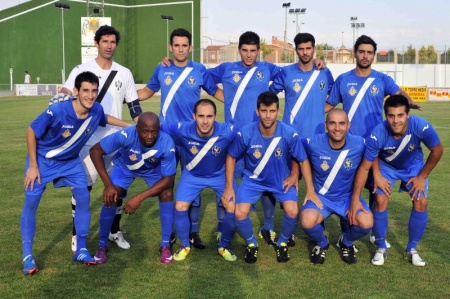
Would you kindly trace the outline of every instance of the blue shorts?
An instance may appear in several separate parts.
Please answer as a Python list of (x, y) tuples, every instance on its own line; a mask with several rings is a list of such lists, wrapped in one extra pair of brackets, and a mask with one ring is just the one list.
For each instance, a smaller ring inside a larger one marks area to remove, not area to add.
[(253, 206), (264, 192), (269, 192), (275, 197), (277, 201), (281, 203), (285, 201), (292, 200), (298, 202), (298, 193), (293, 185), (285, 194), (284, 190), (266, 186), (261, 185), (256, 183), (247, 177), (245, 175), (237, 190), (236, 197), (236, 204), (243, 203), (251, 203)]
[[(413, 165), (408, 169), (402, 170), (396, 169), (385, 163), (380, 160), (380, 169), (381, 173), (390, 183), (392, 188), (394, 186), (396, 181), (399, 180), (401, 181), (399, 191), (403, 191), (407, 192), (411, 189), (412, 185), (411, 184), (407, 186), (406, 183), (412, 178), (418, 175), (424, 166), (423, 163), (420, 163)], [(428, 193), (428, 179), (426, 179), (425, 188), (425, 194), (421, 194), (420, 197), (426, 197)], [(384, 193), (381, 189), (377, 188), (376, 194), (382, 194)]]
[[(316, 204), (309, 200), (302, 208), (301, 211), (308, 209), (313, 209), (317, 211), (323, 215), (324, 219), (327, 219), (331, 214), (335, 214), (342, 217), (347, 218), (347, 212), (350, 207), (351, 201), (351, 197), (344, 200), (336, 201), (332, 201), (323, 196), (319, 194), (317, 194), (323, 205), (323, 209), (322, 210), (316, 206)], [(360, 201), (363, 206), (365, 210), (370, 210), (369, 206), (368, 206), (363, 198), (364, 197), (360, 197)], [(357, 214), (361, 212), (360, 209)]]
[(110, 178), (113, 184), (122, 188), (125, 190), (125, 194), (121, 195), (126, 198), (128, 188), (137, 177), (141, 178), (145, 181), (149, 188), (162, 178), (162, 176), (155, 174), (151, 172), (147, 172), (148, 174), (137, 173), (129, 170), (127, 168), (119, 166), (115, 164), (112, 169), (110, 176)]
[[(34, 184), (33, 191), (25, 190), (26, 195), (40, 195), (45, 191), (47, 182), (53, 181), (53, 183), (55, 188), (63, 187), (80, 188), (87, 188), (87, 183), (86, 176), (81, 159), (78, 157), (70, 160), (62, 161), (51, 159), (47, 159), (38, 155), (37, 160), (38, 166), (41, 177), (41, 184), (36, 180)], [(26, 158), (25, 175), (29, 165), (29, 157)]]

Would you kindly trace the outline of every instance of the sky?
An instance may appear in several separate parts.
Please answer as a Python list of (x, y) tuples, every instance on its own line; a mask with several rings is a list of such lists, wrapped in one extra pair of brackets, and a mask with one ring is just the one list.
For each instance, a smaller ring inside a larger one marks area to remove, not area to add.
[[(357, 17), (356, 23), (364, 23), (365, 27), (354, 32), (355, 35), (365, 34), (371, 37), (377, 42), (379, 50), (386, 50), (396, 48), (400, 51), (410, 45), (417, 49), (423, 46), (433, 45), (436, 50), (443, 50), (450, 47), (450, 0), (430, 0), (426, 1), (410, 0), (338, 0), (306, 1), (292, 0), (290, 8), (306, 8), (306, 13), (298, 15), (298, 22), (300, 26), (300, 32), (308, 32), (314, 35), (317, 43), (326, 43), (334, 47), (344, 46), (351, 47), (353, 43), (353, 30), (351, 24), (350, 17)], [(202, 0), (202, 47), (206, 47), (211, 43), (215, 45), (238, 41), (239, 36), (244, 32), (250, 30), (259, 34), (261, 38), (270, 43), (272, 36), (276, 36), (280, 41), (284, 39), (285, 22), (287, 18), (287, 41), (292, 43), (296, 32), (296, 16), (288, 13), (286, 19), (286, 9), (281, 6), (287, 0)], [(29, 0), (0, 0), (0, 10), (15, 5), (26, 2)]]

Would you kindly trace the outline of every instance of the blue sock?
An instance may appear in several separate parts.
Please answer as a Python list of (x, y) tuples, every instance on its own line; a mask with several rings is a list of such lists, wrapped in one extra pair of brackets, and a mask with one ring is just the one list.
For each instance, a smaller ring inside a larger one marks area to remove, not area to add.
[(98, 246), (99, 247), (108, 247), (109, 236), (112, 224), (116, 214), (116, 206), (107, 207), (103, 204), (101, 209), (99, 221), (100, 225), (99, 229), (100, 239)]
[(189, 238), (189, 226), (190, 228), (189, 221), (188, 210), (184, 211), (179, 211), (175, 210), (174, 215), (174, 222), (177, 235), (182, 245), (189, 247), (190, 247)]
[(40, 201), (42, 195), (26, 195), (20, 221), (21, 227), (22, 242), (23, 252), (23, 258), (27, 257), (28, 255), (32, 255), (32, 247), (35, 235), (36, 229), (36, 212), (39, 205)]
[(77, 235), (77, 253), (81, 248), (86, 248), (87, 238), (90, 226), (90, 217), (91, 219), (90, 210), (90, 194), (87, 188), (73, 188), (72, 191), (73, 196), (76, 200), (75, 218), (74, 218)]
[(193, 206), (196, 204), (195, 201), (192, 204), (189, 209), (189, 213), (190, 229), (189, 233), (198, 233), (199, 229), (199, 224), (201, 208), (200, 209), (201, 203), (200, 205), (201, 199), (200, 197), (198, 206)]
[(218, 204), (216, 209), (217, 221), (217, 232), (222, 232), (222, 228), (224, 219), (225, 217), (226, 211), (223, 206)]
[(235, 213), (225, 212), (225, 214), (222, 227), (222, 234), (221, 239), (219, 245), (219, 247), (227, 247), (233, 238), (236, 230), (235, 219)]
[(302, 227), (306, 235), (313, 240), (316, 244), (322, 248), (324, 248), (329, 244), (328, 240), (324, 234), (324, 229), (322, 225), (317, 223), (314, 227), (310, 228), (306, 228)]
[(388, 209), (384, 210), (386, 211), (381, 212), (373, 211), (374, 223), (372, 230), (375, 237), (375, 243), (377, 247), (378, 248), (382, 248), (387, 249), (385, 239), (388, 226)]
[(261, 203), (263, 208), (264, 216), (264, 226), (263, 224), (264, 229), (268, 230), (269, 231), (273, 231), (274, 229), (274, 221), (275, 209), (275, 205), (270, 196), (268, 195), (262, 194), (260, 198)]
[(282, 222), (282, 226), (280, 236), (279, 236), (277, 244), (279, 245), (282, 243), (287, 243), (287, 241), (295, 231), (298, 225), (299, 219), (299, 217), (292, 218), (285, 214), (283, 219)]
[(161, 228), (162, 240), (160, 246), (170, 246), (169, 241), (170, 243), (170, 236), (171, 236), (174, 217), (174, 201), (170, 201), (168, 202), (159, 202), (159, 209)]
[(371, 231), (371, 229), (364, 229), (358, 226), (354, 225), (352, 225), (346, 234), (344, 234), (343, 240), (343, 244), (346, 246), (352, 246), (354, 241), (355, 241), (362, 238), (363, 237)]
[(417, 246), (424, 234), (426, 228), (428, 217), (428, 210), (421, 212), (412, 209), (410, 216), (409, 222), (408, 226), (409, 238), (406, 250), (408, 252), (413, 248), (417, 249)]
[(252, 223), (248, 215), (245, 219), (241, 220), (235, 220), (236, 229), (239, 233), (244, 239), (247, 244), (247, 245), (254, 244), (256, 248), (258, 245), (255, 237), (253, 233), (253, 230)]

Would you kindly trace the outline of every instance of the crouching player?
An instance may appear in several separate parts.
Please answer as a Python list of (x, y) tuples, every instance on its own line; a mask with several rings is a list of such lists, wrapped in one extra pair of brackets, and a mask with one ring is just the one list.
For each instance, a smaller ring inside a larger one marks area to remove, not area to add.
[[(305, 152), (296, 132), (292, 127), (277, 120), (279, 112), (279, 99), (273, 92), (264, 92), (257, 97), (257, 107), (256, 111), (260, 119), (242, 128), (230, 147), (226, 162), (226, 187), (223, 197), (223, 201), (236, 201), (236, 228), (247, 244), (245, 259), (246, 263), (256, 263), (259, 248), (253, 232), (252, 224), (249, 214), (251, 209), (263, 192), (271, 192), (282, 205), (285, 214), (282, 223), (281, 232), (275, 247), (278, 262), (286, 262), (290, 259), (288, 253), (288, 240), (294, 232), (298, 224), (298, 192), (294, 185), (298, 183), (299, 167), (297, 162), (293, 162), (292, 158), (300, 162), (307, 189), (307, 197), (313, 190), (311, 171)], [(245, 162), (244, 175), (236, 194), (233, 187), (233, 179), (236, 160), (243, 155)]]
[[(142, 192), (129, 198), (124, 207), (124, 212), (132, 214), (147, 197), (158, 196), (162, 236), (160, 247), (160, 262), (169, 263), (173, 261), (170, 245), (170, 236), (172, 232), (174, 204), (172, 187), (176, 170), (175, 147), (171, 138), (166, 134), (160, 131), (160, 125), (158, 116), (150, 111), (140, 114), (136, 125), (122, 130), (105, 137), (91, 148), (90, 157), (105, 186), (103, 194), (103, 203), (100, 215), (100, 240), (95, 257), (99, 265), (107, 261), (108, 241), (111, 226), (116, 213), (116, 203), (127, 195), (127, 190), (137, 176), (144, 179), (149, 188)], [(109, 176), (102, 156), (118, 151), (113, 161), (113, 168)]]
[(36, 212), (48, 182), (53, 181), (55, 188), (69, 186), (74, 197), (78, 198), (78, 203), (76, 207), (75, 224), (77, 232), (77, 247), (72, 259), (86, 265), (97, 264), (86, 248), (86, 240), (90, 225), (90, 197), (87, 187), (86, 175), (78, 154), (99, 125), (104, 127), (108, 124), (125, 127), (129, 124), (113, 117), (105, 115), (102, 106), (94, 101), (97, 97), (99, 81), (97, 76), (90, 72), (83, 72), (76, 77), (73, 92), (76, 98), (48, 108), (35, 119), (27, 129), (26, 136), (28, 152), (24, 182), (25, 199), (21, 217), (21, 229), (23, 252), (23, 273), (28, 276), (38, 271), (32, 252), (33, 242), (36, 230)]
[[(300, 216), (303, 230), (316, 244), (311, 253), (310, 260), (312, 264), (324, 264), (326, 254), (330, 242), (324, 234), (324, 229), (322, 222), (332, 214), (336, 214), (345, 220), (351, 202), (353, 182), (357, 168), (364, 154), (365, 147), (363, 137), (347, 134), (350, 124), (346, 112), (336, 108), (328, 113), (325, 124), (328, 133), (315, 135), (302, 140), (312, 168), (314, 187), (317, 197), (305, 199)], [(356, 219), (347, 232), (341, 236), (338, 243), (342, 254), (342, 259), (349, 264), (356, 263), (356, 248), (352, 243), (370, 232), (373, 224), (373, 218), (369, 208), (362, 197), (357, 197), (362, 207), (357, 211)]]

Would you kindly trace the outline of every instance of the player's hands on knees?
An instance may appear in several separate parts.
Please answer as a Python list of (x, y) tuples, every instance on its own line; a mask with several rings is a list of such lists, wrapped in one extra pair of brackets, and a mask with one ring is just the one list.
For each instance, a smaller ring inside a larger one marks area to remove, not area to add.
[(290, 189), (293, 185), (298, 193), (298, 175), (296, 176), (291, 174), (291, 175), (286, 178), (283, 182), (283, 185), (284, 193), (287, 193), (289, 189), (289, 187)]
[(419, 176), (416, 176), (412, 178), (406, 183), (406, 186), (412, 185), (408, 193), (411, 197), (411, 200), (418, 200), (422, 197), (426, 197), (425, 189), (426, 183), (426, 178), (423, 178)]
[(323, 204), (320, 199), (314, 191), (312, 192), (307, 192), (303, 202), (303, 205), (305, 205), (308, 200), (313, 202), (319, 209), (323, 209)]
[(388, 180), (380, 174), (375, 174), (374, 172), (374, 187), (372, 191), (372, 194), (375, 194), (377, 189), (378, 188), (383, 191), (384, 194), (389, 197), (390, 196), (392, 191), (390, 181)]
[(233, 188), (232, 187), (230, 188), (226, 187), (224, 191), (221, 198), (222, 204), (226, 209), (231, 201), (234, 205), (235, 201), (235, 193)]
[(367, 213), (370, 212), (366, 210), (361, 203), (359, 197), (358, 198), (352, 199), (350, 207), (348, 211), (347, 210), (347, 215), (350, 225), (356, 225), (358, 224), (357, 219), (357, 213), (360, 209), (363, 213)]
[(41, 184), (41, 178), (40, 173), (38, 167), (34, 167), (30, 166), (27, 170), (25, 175), (24, 182), (24, 189), (27, 190), (33, 191), (35, 181), (38, 180), (38, 184)]
[(50, 106), (57, 103), (65, 101), (71, 100), (75, 97), (72, 97), (71, 95), (64, 93), (58, 93), (58, 94), (53, 97), (53, 98), (49, 100), (49, 106)]
[(167, 67), (171, 65), (171, 63), (172, 59), (169, 57), (164, 57), (162, 61), (159, 63), (163, 66), (166, 66)]
[(126, 204), (123, 206), (123, 210), (128, 214), (133, 214), (140, 205), (142, 202), (142, 201), (137, 195), (134, 196), (127, 200)]
[(117, 202), (117, 200), (120, 195), (120, 188), (114, 185), (108, 185), (110, 186), (105, 186), (103, 193), (103, 202), (106, 207), (115, 206)]

